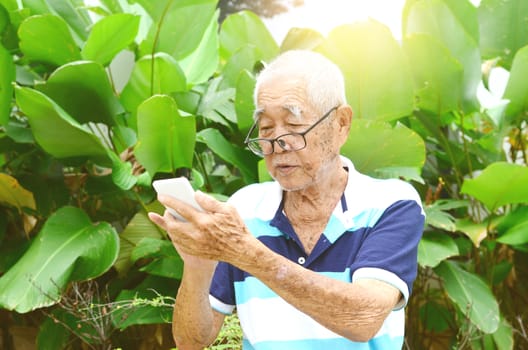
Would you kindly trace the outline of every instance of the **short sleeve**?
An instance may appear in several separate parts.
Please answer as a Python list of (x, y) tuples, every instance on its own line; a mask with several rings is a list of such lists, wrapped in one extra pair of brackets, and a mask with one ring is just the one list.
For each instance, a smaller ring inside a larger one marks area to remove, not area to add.
[(233, 277), (233, 266), (224, 262), (219, 262), (214, 273), (210, 289), (210, 298), (211, 307), (217, 311), (224, 314), (231, 314), (235, 307), (235, 299)]
[(364, 278), (370, 278), (384, 281), (398, 288), (404, 297), (401, 307), (405, 305), (412, 290), (412, 286), (417, 273), (417, 247), (422, 235), (425, 217), (420, 205), (415, 200), (401, 200), (394, 203), (386, 209), (373, 227), (369, 228), (351, 268), (352, 280)]

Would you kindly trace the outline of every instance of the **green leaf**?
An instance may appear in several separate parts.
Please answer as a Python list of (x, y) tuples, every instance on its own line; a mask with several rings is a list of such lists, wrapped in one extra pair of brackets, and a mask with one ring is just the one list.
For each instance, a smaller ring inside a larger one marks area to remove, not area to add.
[(0, 279), (0, 305), (4, 308), (22, 313), (54, 304), (59, 300), (61, 291), (69, 282), (84, 280), (97, 277), (107, 271), (113, 264), (117, 257), (119, 246), (118, 236), (114, 228), (109, 224), (105, 222), (97, 224), (92, 223), (86, 213), (77, 208), (71, 207), (63, 207), (49, 218), (23, 257), (4, 275)]
[(447, 231), (453, 232), (456, 230), (455, 219), (452, 215), (445, 211), (448, 210), (463, 207), (468, 207), (468, 201), (450, 200), (437, 200), (433, 204), (424, 206), (424, 210), (426, 214), (426, 223), (434, 227)]
[(45, 151), (58, 158), (81, 157), (92, 157), (97, 161), (108, 162), (107, 150), (102, 144), (100, 139), (82, 126), (54, 102), (45, 95), (33, 89), (21, 87), (16, 87), (16, 97), (17, 103), (22, 111), (27, 117), (36, 140)]
[(61, 66), (53, 72), (45, 84), (36, 87), (43, 92), (65, 110), (68, 114), (76, 119), (79, 123), (84, 124), (91, 122), (98, 123), (103, 123), (110, 126), (115, 125), (118, 115), (124, 113), (124, 109), (120, 102), (113, 92), (111, 85), (103, 66), (95, 62), (83, 61), (78, 61)]
[(421, 266), (435, 267), (440, 263), (450, 257), (459, 255), (458, 247), (453, 239), (448, 234), (433, 232), (429, 232), (422, 237), (418, 247), (418, 261)]
[(528, 243), (528, 221), (524, 221), (515, 226), (511, 228), (499, 237), (498, 236), (497, 241), (505, 244), (512, 245), (520, 245)]
[(520, 203), (528, 203), (528, 186), (525, 185), (528, 183), (528, 168), (522, 165), (506, 163), (507, 162), (496, 162), (484, 169), (480, 175), (473, 179), (466, 179), (463, 184), (460, 192), (472, 196), (483, 203), (492, 212), (504, 205)]
[(224, 61), (228, 61), (231, 56), (244, 47), (249, 46), (255, 47), (261, 59), (267, 61), (278, 55), (279, 51), (279, 47), (262, 21), (257, 15), (249, 11), (241, 11), (230, 15), (223, 21), (220, 32), (220, 56)]
[(445, 261), (435, 268), (435, 272), (443, 279), (445, 288), (449, 297), (458, 307), (463, 314), (468, 316), (472, 323), (480, 330), (485, 333), (493, 333), (498, 329), (500, 317), (497, 301), (488, 286), (476, 275), (466, 271), (454, 262)]
[(36, 206), (34, 197), (32, 192), (29, 191), (22, 187), (17, 180), (13, 177), (4, 173), (0, 173), (0, 202), (17, 208), (20, 213), (24, 208), (28, 208), (36, 210)]
[(140, 45), (140, 54), (141, 56), (157, 52), (164, 52), (172, 56), (177, 60), (183, 59), (196, 50), (200, 44), (212, 21), (217, 21), (216, 8), (217, 0), (185, 0), (181, 1), (165, 0), (159, 0), (155, 1), (147, 0), (139, 0), (138, 2), (144, 7), (154, 20), (154, 25), (152, 25), (147, 37)]
[(163, 277), (174, 278), (180, 280), (183, 272), (183, 261), (176, 251), (171, 241), (151, 238), (144, 238), (139, 243), (136, 248), (132, 251), (131, 258), (134, 261), (145, 258), (154, 260), (139, 270), (150, 274)]
[(139, 28), (140, 17), (130, 14), (114, 14), (106, 17), (95, 23), (85, 44), (81, 52), (82, 57), (87, 60), (91, 60), (99, 63), (105, 66), (110, 63), (117, 53), (126, 48), (133, 43)]
[[(475, 39), (475, 33), (469, 32), (463, 22), (468, 21), (474, 24), (477, 15), (476, 11), (470, 7), (452, 6), (451, 8), (441, 0), (431, 0), (429, 1), (416, 1), (410, 8), (404, 26), (406, 29), (406, 35), (422, 33), (423, 34), (429, 34), (446, 47), (454, 58), (458, 61), (463, 70), (461, 97), (464, 109), (470, 111), (477, 109), (478, 104), (476, 98), (477, 87), (481, 80), (481, 61), (478, 43)], [(455, 15), (453, 10), (464, 11)]]
[(29, 61), (47, 63), (58, 66), (77, 60), (81, 59), (79, 49), (73, 39), (66, 22), (60, 17), (53, 15), (48, 14), (44, 15), (38, 15), (30, 17), (23, 21), (20, 26), (18, 31), (18, 35), (20, 39), (20, 48)]
[(32, 15), (41, 15), (52, 14), (62, 18), (69, 26), (71, 28), (77, 42), (80, 43), (86, 39), (87, 35), (87, 30), (91, 22), (90, 18), (84, 6), (79, 6), (78, 0), (22, 0), (23, 9), (29, 9)]
[[(175, 92), (186, 90), (186, 78), (178, 63), (170, 56), (164, 53), (157, 53), (153, 56), (147, 56), (140, 59), (135, 64), (131, 77), (121, 93), (121, 101), (128, 111), (136, 115), (138, 106), (150, 97), (156, 94), (169, 94)], [(134, 117), (131, 123), (132, 127), (136, 128), (136, 122)]]
[(173, 98), (165, 95), (157, 95), (148, 99), (138, 107), (138, 142), (135, 149), (135, 154), (137, 159), (153, 177), (158, 172), (174, 173), (179, 168), (192, 168), (192, 162), (194, 153), (196, 129), (195, 121), (195, 117), (182, 117)]
[(488, 233), (488, 227), (487, 223), (476, 223), (468, 219), (457, 219), (455, 222), (456, 226), (456, 230), (461, 232), (465, 234), (473, 243), (475, 247), (479, 247), (481, 242), (487, 237)]
[(325, 40), (323, 35), (313, 29), (307, 28), (291, 28), (288, 32), (286, 36), (281, 44), (280, 48), (281, 52), (295, 49), (310, 50), (316, 50)]
[(0, 33), (1, 35), (10, 22), (10, 19), (9, 14), (6, 8), (0, 3)]
[(219, 63), (219, 55), (218, 48), (219, 44), (218, 31), (218, 12), (217, 12), (207, 28), (197, 48), (190, 54), (178, 62), (185, 73), (187, 84), (191, 86), (206, 82), (216, 71)]
[(12, 58), (11, 54), (0, 44), (0, 126), (7, 124), (11, 113), (13, 94), (13, 88), (12, 84), (15, 80), (16, 75), (15, 70), (15, 65)]
[(386, 26), (373, 20), (340, 26), (331, 31), (326, 42), (321, 49), (323, 53), (337, 64), (343, 72), (346, 84), (347, 100), (352, 107), (355, 119), (374, 119), (382, 121), (388, 121), (400, 118), (411, 114), (413, 107), (413, 85), (408, 62), (400, 46)]
[(217, 123), (229, 126), (229, 122), (236, 123), (235, 114), (235, 107), (232, 102), (235, 95), (235, 88), (220, 88), (219, 86), (221, 81), (219, 77), (214, 79), (210, 80), (203, 94), (198, 107), (197, 114)]
[(374, 175), (377, 169), (392, 167), (398, 167), (415, 168), (417, 172), (420, 170), (425, 160), (425, 146), (423, 141), (418, 134), (402, 125), (398, 124), (393, 128), (387, 123), (378, 121), (366, 120), (355, 120), (352, 123), (348, 138), (342, 149), (342, 153), (353, 161), (356, 168), (361, 172)]
[[(40, 325), (38, 335), (36, 340), (37, 348), (39, 350), (50, 350), (63, 349), (66, 347), (71, 336), (70, 331), (66, 328), (61, 323), (57, 322), (50, 317), (47, 317)], [(56, 311), (55, 314), (59, 314)]]
[(132, 164), (129, 162), (121, 160), (115, 153), (109, 152), (109, 155), (112, 160), (112, 179), (115, 184), (120, 188), (124, 190), (128, 190), (132, 188), (138, 181), (137, 177), (133, 175)]
[(246, 134), (253, 123), (254, 119), (253, 118), (255, 107), (253, 99), (253, 93), (256, 82), (255, 78), (248, 70), (242, 70), (239, 75), (236, 86), (235, 101), (235, 106), (238, 129), (242, 134)]
[[(146, 238), (155, 238), (159, 239), (164, 237), (161, 232), (154, 223), (150, 220), (145, 212), (137, 212), (120, 235), (120, 248), (119, 255), (114, 266), (120, 276), (124, 276), (134, 263), (131, 257), (132, 251), (139, 245), (140, 241)], [(163, 207), (157, 202), (155, 202), (156, 208), (149, 207), (150, 210), (157, 212), (161, 214), (163, 211)]]
[(416, 103), (418, 108), (428, 110), (439, 116), (451, 111), (458, 110), (460, 105), (463, 73), (463, 68), (457, 60), (453, 58), (447, 49), (431, 35), (423, 34), (413, 34), (404, 39), (403, 46), (409, 57), (415, 82), (417, 102)]
[(513, 328), (505, 318), (501, 315), (500, 323), (497, 331), (492, 334), (493, 339), (498, 349), (503, 350), (514, 350), (514, 345)]
[(238, 147), (232, 144), (216, 129), (207, 128), (200, 131), (197, 136), (197, 141), (204, 143), (218, 156), (234, 166), (240, 171), (244, 179), (247, 184), (253, 183), (257, 181), (257, 166), (258, 158), (249, 151)]
[(478, 11), (480, 30), (480, 48), (484, 57), (490, 59), (500, 57), (504, 67), (509, 69), (514, 56), (520, 48), (528, 45), (528, 18), (526, 15), (528, 12), (528, 3), (524, 0), (482, 0), (479, 6)]
[(512, 123), (519, 124), (524, 120), (524, 121), (528, 120), (528, 82), (526, 78), (528, 75), (528, 46), (525, 46), (517, 52), (514, 58), (505, 92), (503, 98), (510, 101), (506, 109), (506, 115)]

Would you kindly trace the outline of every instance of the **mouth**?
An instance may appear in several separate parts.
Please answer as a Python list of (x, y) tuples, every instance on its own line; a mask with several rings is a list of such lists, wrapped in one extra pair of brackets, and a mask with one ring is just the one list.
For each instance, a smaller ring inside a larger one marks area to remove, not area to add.
[(292, 172), (298, 167), (290, 164), (276, 164), (274, 167), (279, 174), (285, 176), (283, 175), (288, 175), (292, 173)]

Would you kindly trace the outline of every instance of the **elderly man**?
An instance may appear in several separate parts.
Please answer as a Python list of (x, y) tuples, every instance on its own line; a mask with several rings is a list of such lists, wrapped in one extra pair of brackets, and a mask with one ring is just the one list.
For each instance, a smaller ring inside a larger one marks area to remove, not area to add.
[(245, 142), (253, 152), (264, 157), (267, 169), (275, 181), (247, 186), (233, 195), (226, 204), (198, 192), (195, 197), (206, 212), (199, 212), (177, 200), (160, 196), (159, 201), (180, 213), (188, 222), (177, 221), (168, 212), (162, 217), (151, 212), (150, 219), (167, 231), (175, 247), (185, 262), (183, 277), (174, 308), (173, 333), (179, 349), (201, 349), (214, 341), (226, 315), (236, 308), (244, 335), (244, 349), (401, 349), (404, 335), (404, 307), (409, 297), (417, 266), (417, 246), (423, 229), (424, 217), (419, 198), (412, 186), (399, 180), (378, 180), (358, 173), (350, 160), (340, 156), (340, 149), (347, 139), (353, 111), (346, 103), (343, 77), (339, 69), (322, 55), (308, 51), (290, 51), (281, 55), (261, 72), (257, 80), (255, 95), (255, 122)]

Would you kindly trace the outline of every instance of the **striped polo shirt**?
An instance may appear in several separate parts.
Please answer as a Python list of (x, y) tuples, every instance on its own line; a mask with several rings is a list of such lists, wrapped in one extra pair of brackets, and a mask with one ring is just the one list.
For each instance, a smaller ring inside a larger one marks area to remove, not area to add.
[(390, 284), (400, 290), (403, 297), (401, 301), (389, 315), (378, 333), (369, 342), (354, 342), (340, 336), (324, 327), (286, 302), (267, 286), (251, 275), (227, 263), (219, 262), (214, 275), (210, 292), (211, 305), (216, 310), (228, 315), (236, 308), (244, 336), (243, 343), (244, 349), (270, 350), (321, 349), (402, 349), (405, 317), (403, 308), (407, 302), (417, 270), (417, 247), (423, 230), (424, 216), (419, 196), (410, 184), (396, 179), (375, 179), (361, 174), (355, 170), (350, 160), (342, 157), (343, 165), (348, 171), (348, 181), (340, 202), (336, 206), (324, 231), (311, 253), (307, 254), (282, 209), (282, 189), (276, 181), (250, 185), (240, 190), (230, 198), (230, 203), (236, 207), (252, 234), (273, 251), (311, 270), (334, 279), (349, 282), (365, 278), (380, 280)]

